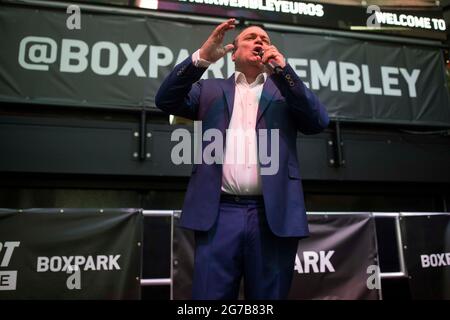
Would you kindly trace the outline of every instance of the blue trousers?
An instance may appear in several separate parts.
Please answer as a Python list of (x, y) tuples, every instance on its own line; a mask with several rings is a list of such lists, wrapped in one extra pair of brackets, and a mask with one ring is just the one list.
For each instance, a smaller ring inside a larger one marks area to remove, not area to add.
[(218, 218), (214, 226), (208, 231), (195, 233), (195, 252), (193, 290), (192, 295), (193, 299), (211, 300), (209, 299), (234, 300), (238, 298), (241, 279), (244, 278), (244, 291), (245, 299), (259, 300), (268, 299), (286, 299), (291, 285), (298, 242), (299, 238), (285, 238), (276, 236), (271, 232), (265, 216), (263, 198), (259, 197), (222, 196)]

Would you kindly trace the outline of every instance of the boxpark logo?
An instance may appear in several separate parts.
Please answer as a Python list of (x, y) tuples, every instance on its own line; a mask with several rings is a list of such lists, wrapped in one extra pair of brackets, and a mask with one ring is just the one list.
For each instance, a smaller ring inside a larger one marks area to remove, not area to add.
[(85, 256), (80, 255), (74, 256), (53, 256), (49, 257), (45, 256), (37, 256), (37, 264), (36, 271), (40, 273), (47, 272), (65, 272), (71, 275), (67, 278), (66, 285), (69, 290), (81, 289), (81, 271), (107, 271), (122, 270), (118, 261), (122, 255), (118, 254), (119, 255), (101, 255), (91, 256), (93, 255)]
[[(94, 256), (90, 255), (86, 256), (79, 255), (73, 256), (38, 256), (36, 260), (36, 272), (40, 273), (51, 272), (64, 272), (69, 274), (66, 283), (68, 290), (81, 289), (81, 271), (107, 271), (122, 270), (119, 261), (121, 254), (115, 255), (98, 255)], [(0, 243), (0, 291), (13, 291), (17, 289), (18, 277), (18, 270), (5, 270), (2, 268), (8, 268), (21, 243), (20, 241), (5, 241)]]
[[(107, 77), (112, 76), (158, 79), (166, 68), (180, 63), (190, 56), (190, 52), (187, 48), (174, 49), (166, 46), (138, 43), (116, 43), (109, 41), (98, 41), (94, 43), (88, 43), (80, 39), (63, 38), (58, 42), (50, 37), (36, 36), (29, 35), (20, 40), (18, 56), (18, 63), (23, 69), (37, 71), (49, 71), (51, 66), (52, 70), (64, 73), (80, 74), (85, 72)], [(421, 69), (389, 65), (370, 65), (363, 62), (334, 60), (320, 61), (316, 58), (311, 59), (287, 57), (288, 62), (307, 87), (313, 90), (320, 90), (324, 88), (333, 92), (339, 92), (349, 94), (363, 94), (373, 96), (384, 96), (417, 98), (420, 89), (419, 84)], [(209, 66), (208, 71), (203, 74), (202, 79), (206, 79), (210, 77), (219, 78), (227, 78), (234, 73), (235, 67), (229, 54), (222, 59)]]
[[(330, 250), (326, 251), (322, 250), (320, 251), (303, 251), (300, 255), (300, 257), (298, 253), (295, 258), (295, 264), (294, 269), (297, 273), (302, 275), (307, 274), (312, 274), (335, 273), (336, 269), (333, 264), (331, 259), (335, 253), (335, 250)], [(377, 290), (381, 289), (380, 269), (378, 265), (369, 265), (366, 270), (366, 274), (368, 274), (366, 282), (366, 287), (370, 290)]]
[[(26, 36), (21, 40), (19, 45), (18, 62), (21, 67), (28, 70), (45, 71), (49, 71), (50, 65), (54, 65), (59, 72), (68, 73), (82, 73), (87, 71), (91, 71), (97, 75), (106, 76), (116, 75), (121, 76), (128, 76), (132, 74), (138, 77), (158, 78), (158, 72), (161, 67), (166, 67), (174, 62), (174, 52), (167, 47), (143, 44), (131, 45), (128, 43), (121, 43), (117, 44), (110, 41), (98, 41), (91, 46), (84, 40), (63, 38), (59, 44), (51, 37), (33, 36)], [(177, 64), (189, 56), (188, 49), (180, 49), (178, 56), (175, 62)], [(148, 67), (146, 71), (141, 62), (145, 52), (148, 59)]]
[(4, 242), (0, 242), (0, 269), (0, 286), (0, 291), (16, 290), (17, 284), (17, 276), (18, 270), (3, 270), (3, 268), (7, 268), (10, 263), (15, 249), (20, 246), (20, 241), (6, 241)]
[(443, 267), (450, 266), (450, 252), (446, 252), (448, 253), (425, 254), (420, 255), (421, 263), (422, 268), (430, 268)]

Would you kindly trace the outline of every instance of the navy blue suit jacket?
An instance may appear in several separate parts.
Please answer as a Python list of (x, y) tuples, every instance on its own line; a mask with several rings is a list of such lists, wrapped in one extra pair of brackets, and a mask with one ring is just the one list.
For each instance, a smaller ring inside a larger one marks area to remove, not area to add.
[[(297, 156), (296, 141), (298, 130), (305, 134), (313, 134), (321, 132), (328, 126), (329, 120), (326, 110), (312, 91), (307, 88), (291, 67), (287, 64), (282, 74), (269, 76), (264, 85), (259, 104), (257, 118), (256, 129), (279, 129), (279, 170), (275, 175), (261, 175), (266, 215), (268, 223), (273, 233), (279, 236), (294, 237), (304, 237), (309, 235), (307, 220)], [(191, 56), (174, 68), (164, 81), (156, 95), (156, 106), (167, 113), (195, 120), (202, 120), (202, 131), (212, 128), (221, 130), (225, 141), (225, 131), (229, 125), (233, 109), (235, 89), (234, 75), (228, 79), (219, 79), (199, 80), (206, 69), (193, 66)], [(206, 231), (212, 227), (218, 215), (222, 180), (222, 164), (210, 164), (203, 164), (194, 165), (184, 202), (180, 225), (193, 230)], [(269, 151), (271, 142), (269, 138)]]

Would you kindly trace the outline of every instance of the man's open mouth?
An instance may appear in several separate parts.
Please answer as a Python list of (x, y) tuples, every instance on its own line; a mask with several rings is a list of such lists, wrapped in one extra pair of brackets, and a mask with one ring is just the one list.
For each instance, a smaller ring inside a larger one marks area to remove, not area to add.
[(255, 47), (253, 50), (253, 54), (257, 56), (261, 56), (263, 52), (263, 48), (258, 46), (259, 47)]

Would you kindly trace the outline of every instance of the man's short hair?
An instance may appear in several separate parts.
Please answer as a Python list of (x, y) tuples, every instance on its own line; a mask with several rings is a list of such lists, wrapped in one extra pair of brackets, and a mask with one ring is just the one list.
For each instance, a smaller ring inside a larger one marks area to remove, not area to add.
[(239, 34), (235, 37), (232, 43), (234, 47), (233, 46), (232, 54), (234, 54), (237, 49), (237, 45), (238, 41), (237, 40), (239, 36), (242, 32), (248, 28), (253, 27), (258, 27), (265, 31), (268, 31), (264, 28), (266, 27), (262, 24), (250, 24), (246, 25), (243, 25), (245, 26), (239, 25), (237, 26), (237, 30), (240, 30)]

